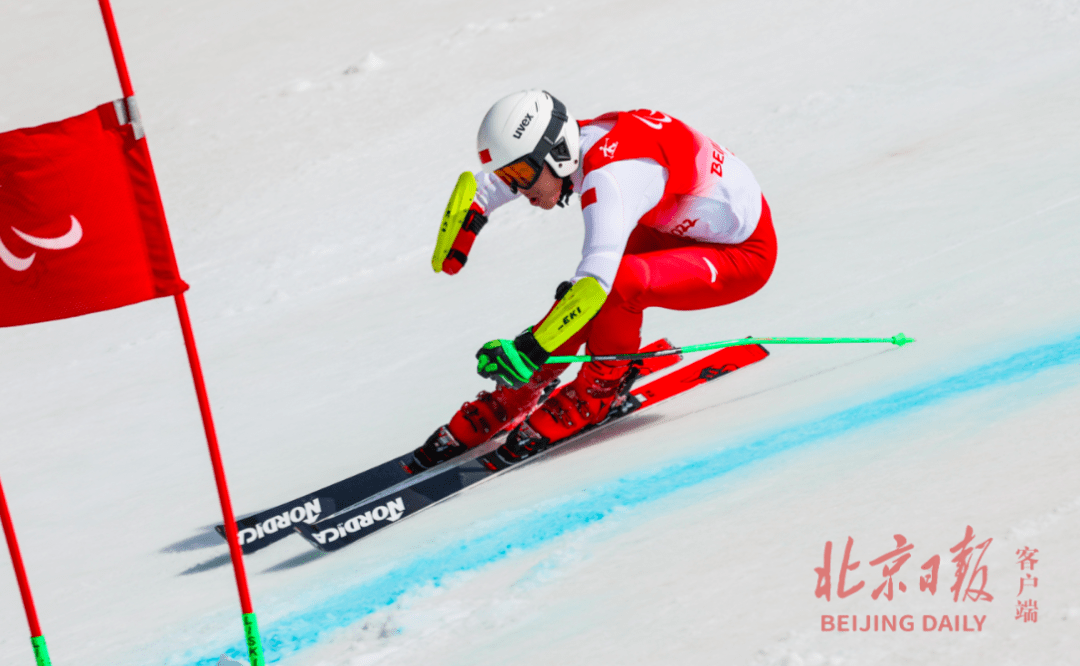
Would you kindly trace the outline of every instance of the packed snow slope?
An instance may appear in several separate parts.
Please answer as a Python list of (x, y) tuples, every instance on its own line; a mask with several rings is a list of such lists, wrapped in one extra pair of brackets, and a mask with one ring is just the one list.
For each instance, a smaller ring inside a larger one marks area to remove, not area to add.
[[(780, 247), (776, 272), (764, 290), (739, 304), (700, 313), (647, 312), (644, 336), (687, 344), (743, 336), (912, 335), (909, 346), (774, 347), (771, 357), (538, 464), (514, 471), (335, 555), (319, 557), (295, 537), (246, 559), (269, 659), (290, 666), (381, 664), (1071, 664), (1080, 650), (1080, 223), (1080, 4), (1075, 0), (656, 2), (368, 2), (277, 0), (115, 0), (114, 7), (153, 153), (204, 364), (237, 512), (257, 511), (352, 474), (417, 445), (486, 383), (475, 375), (473, 353), (485, 340), (513, 335), (545, 313), (557, 284), (573, 273), (583, 235), (578, 206), (546, 213), (517, 202), (494, 215), (461, 275), (434, 275), (428, 265), (442, 208), (460, 171), (477, 168), (474, 132), (490, 103), (519, 88), (547, 88), (581, 118), (616, 109), (658, 108), (708, 133), (751, 165), (773, 209)], [(165, 299), (72, 320), (0, 331), (0, 468), (55, 665), (209, 664), (241, 642), (239, 610), (223, 544), (207, 530), (220, 516), (174, 307)], [(120, 96), (105, 35), (92, 0), (13, 0), (0, 6), (0, 132), (68, 117)], [(0, 571), (0, 664), (33, 664), (14, 576)], [(953, 602), (954, 552), (969, 525), (984, 550), (989, 600)], [(914, 631), (822, 631), (822, 615), (913, 616)], [(915, 546), (896, 578), (908, 591), (872, 599), (896, 533)], [(831, 600), (814, 596), (826, 542), (832, 542)], [(937, 593), (919, 591), (920, 566), (936, 553), (941, 563)], [(854, 539), (846, 586), (866, 585), (843, 599), (837, 589), (847, 537)], [(947, 615), (980, 631), (923, 630)], [(1039, 548), (1037, 569), (1020, 572), (1016, 550)], [(1021, 600), (1038, 601), (1037, 623), (1015, 618)], [(1024, 573), (1041, 580), (1018, 593)]]

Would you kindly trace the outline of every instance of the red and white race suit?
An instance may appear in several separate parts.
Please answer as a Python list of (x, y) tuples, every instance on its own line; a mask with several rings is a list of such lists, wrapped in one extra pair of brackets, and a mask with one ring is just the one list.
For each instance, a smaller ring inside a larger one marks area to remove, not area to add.
[[(575, 192), (580, 193), (586, 232), (582, 256), (572, 280), (594, 277), (609, 295), (599, 313), (555, 353), (573, 353), (585, 341), (593, 354), (632, 352), (639, 348), (642, 311), (648, 307), (688, 310), (710, 308), (743, 299), (765, 286), (775, 264), (776, 244), (770, 212), (758, 184), (748, 167), (728, 150), (677, 119), (657, 111), (639, 110), (610, 113), (581, 123), (582, 165), (571, 177)], [(499, 178), (483, 172), (476, 174), (478, 186), (475, 202), (488, 214), (517, 197)]]

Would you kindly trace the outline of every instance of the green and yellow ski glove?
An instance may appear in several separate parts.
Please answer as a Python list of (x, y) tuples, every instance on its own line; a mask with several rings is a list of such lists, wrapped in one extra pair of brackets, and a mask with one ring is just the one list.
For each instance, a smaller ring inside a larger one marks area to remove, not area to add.
[(527, 330), (513, 340), (500, 339), (487, 342), (476, 354), (478, 361), (477, 371), (482, 377), (494, 380), (498, 383), (516, 389), (526, 385), (531, 377), (548, 358), (550, 354), (539, 345), (531, 330)]

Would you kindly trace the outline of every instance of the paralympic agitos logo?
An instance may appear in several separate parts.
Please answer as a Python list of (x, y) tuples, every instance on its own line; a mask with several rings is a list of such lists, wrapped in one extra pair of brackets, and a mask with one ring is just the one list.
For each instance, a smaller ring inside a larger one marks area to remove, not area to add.
[[(35, 248), (52, 251), (69, 249), (79, 243), (83, 236), (83, 229), (81, 223), (74, 215), (70, 215), (70, 225), (68, 230), (59, 236), (49, 237), (36, 236), (19, 229), (13, 225), (9, 226), (10, 230), (19, 238), (27, 244)], [(13, 271), (22, 272), (28, 270), (33, 264), (37, 256), (37, 251), (31, 251), (28, 255), (20, 256), (10, 249), (4, 242), (0, 235), (0, 262)]]

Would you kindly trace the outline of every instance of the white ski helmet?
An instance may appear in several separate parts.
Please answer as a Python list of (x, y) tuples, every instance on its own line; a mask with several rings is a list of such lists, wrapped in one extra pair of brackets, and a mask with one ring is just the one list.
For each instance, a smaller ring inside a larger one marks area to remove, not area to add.
[(529, 90), (508, 95), (495, 103), (483, 119), (478, 133), (477, 148), (483, 169), (498, 176), (514, 190), (527, 189), (537, 182), (545, 161), (559, 178), (569, 177), (580, 166), (580, 130), (576, 120), (561, 102), (545, 91)]

